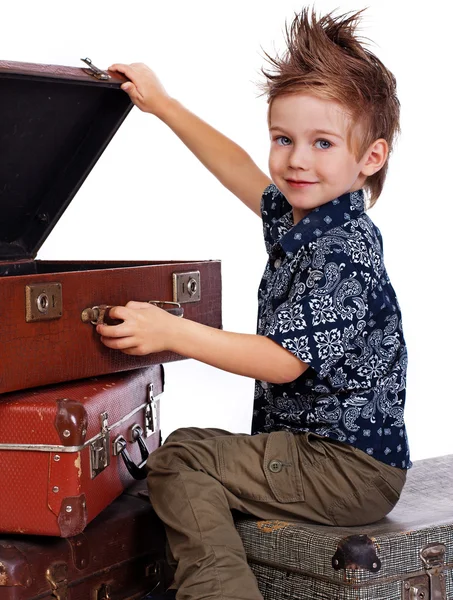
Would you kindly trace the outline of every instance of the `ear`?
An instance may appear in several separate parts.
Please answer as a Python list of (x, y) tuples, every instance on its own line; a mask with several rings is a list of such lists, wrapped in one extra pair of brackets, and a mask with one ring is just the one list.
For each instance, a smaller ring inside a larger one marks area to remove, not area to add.
[(380, 170), (386, 162), (389, 151), (388, 144), (385, 139), (381, 138), (373, 142), (366, 151), (361, 161), (362, 165), (362, 174), (368, 177)]

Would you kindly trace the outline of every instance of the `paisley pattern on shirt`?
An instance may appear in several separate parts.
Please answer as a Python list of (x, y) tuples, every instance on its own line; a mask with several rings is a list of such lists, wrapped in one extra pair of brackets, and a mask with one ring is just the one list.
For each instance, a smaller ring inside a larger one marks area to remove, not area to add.
[(294, 226), (291, 207), (277, 188), (273, 184), (263, 192), (262, 213), (265, 243), (269, 258), (259, 289), (258, 334), (269, 337), (311, 367), (294, 382), (280, 385), (256, 381), (252, 433), (285, 429), (295, 432), (310, 431), (357, 447), (378, 459), (394, 466), (409, 468), (410, 463), (404, 419), (407, 355), (402, 329), (400, 308), (384, 266), (381, 234), (364, 211), (364, 196), (362, 190), (346, 194), (312, 211)]

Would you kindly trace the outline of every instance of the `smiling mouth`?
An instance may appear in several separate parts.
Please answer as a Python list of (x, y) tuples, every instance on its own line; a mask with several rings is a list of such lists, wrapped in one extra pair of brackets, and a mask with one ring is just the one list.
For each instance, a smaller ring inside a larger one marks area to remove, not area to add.
[(287, 179), (286, 181), (290, 186), (295, 187), (303, 187), (313, 185), (318, 182), (306, 181), (303, 180), (299, 181), (300, 180)]

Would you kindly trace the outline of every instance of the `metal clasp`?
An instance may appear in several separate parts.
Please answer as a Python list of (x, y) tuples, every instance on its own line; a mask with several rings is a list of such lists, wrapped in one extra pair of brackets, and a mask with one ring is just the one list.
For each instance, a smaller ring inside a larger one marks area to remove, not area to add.
[(46, 572), (46, 577), (52, 588), (52, 596), (59, 600), (68, 600), (68, 581), (67, 576), (68, 568), (67, 564), (63, 562), (59, 562), (51, 565)]
[(419, 575), (404, 581), (403, 590), (403, 600), (447, 600), (446, 593), (446, 586), (444, 570), (445, 564), (446, 546), (441, 543), (432, 543), (425, 546), (420, 552), (420, 557), (426, 572), (426, 575)]
[(156, 306), (164, 310), (169, 313), (182, 318), (184, 314), (184, 310), (181, 306), (180, 302), (172, 301), (149, 300), (148, 303)]
[(98, 600), (112, 600), (111, 591), (112, 591), (111, 586), (112, 585), (103, 583), (95, 592), (95, 599)]
[(145, 437), (148, 437), (152, 434), (156, 432), (158, 428), (157, 415), (157, 403), (154, 397), (153, 385), (152, 383), (148, 385), (148, 391), (147, 404), (145, 410)]
[(48, 283), (25, 285), (25, 294), (26, 322), (35, 322), (44, 320), (57, 319), (62, 316), (62, 287), (61, 283)]
[(91, 479), (93, 479), (106, 468), (107, 468), (110, 463), (110, 437), (108, 425), (108, 412), (104, 412), (100, 414), (101, 424), (101, 435), (90, 444), (90, 457)]
[(97, 67), (92, 63), (91, 59), (87, 58), (83, 59), (82, 57), (81, 61), (85, 63), (89, 68), (87, 69), (83, 69), (83, 71), (99, 80), (109, 80), (111, 77), (107, 72), (102, 70)]
[(179, 303), (187, 303), (200, 301), (201, 297), (200, 271), (193, 271), (191, 272), (177, 273), (173, 273), (173, 300)]

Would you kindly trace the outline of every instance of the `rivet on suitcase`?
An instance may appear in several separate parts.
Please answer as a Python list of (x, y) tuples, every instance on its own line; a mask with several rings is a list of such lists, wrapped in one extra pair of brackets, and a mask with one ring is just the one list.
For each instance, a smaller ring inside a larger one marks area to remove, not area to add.
[(453, 600), (453, 455), (414, 462), (413, 468), (409, 470), (406, 484), (398, 504), (385, 519), (365, 527), (344, 528), (280, 521), (258, 521), (246, 518), (237, 520), (237, 527), (245, 547), (249, 563), (257, 578), (264, 600)]
[[(220, 261), (49, 261), (35, 260), (38, 251), (91, 171), (132, 107), (129, 97), (119, 88), (124, 79), (118, 74), (99, 72), (89, 65), (84, 69), (0, 61), (0, 285), (0, 393), (138, 368), (183, 358), (169, 351), (145, 356), (133, 356), (109, 349), (102, 345), (92, 325), (108, 318), (108, 306), (126, 304), (129, 300), (158, 302), (165, 309), (183, 311), (184, 317), (217, 328), (221, 327)], [(98, 218), (108, 207), (108, 188), (104, 198), (93, 198), (93, 214), (86, 218)]]
[(164, 385), (162, 364), (139, 370), (7, 394), (0, 396), (0, 532), (44, 535), (67, 537), (76, 535), (137, 478), (146, 478), (145, 462), (148, 454), (160, 445), (159, 412), (159, 401)]

